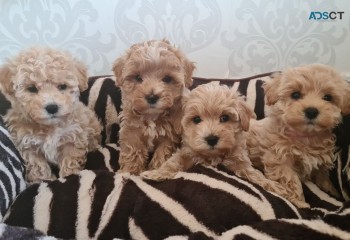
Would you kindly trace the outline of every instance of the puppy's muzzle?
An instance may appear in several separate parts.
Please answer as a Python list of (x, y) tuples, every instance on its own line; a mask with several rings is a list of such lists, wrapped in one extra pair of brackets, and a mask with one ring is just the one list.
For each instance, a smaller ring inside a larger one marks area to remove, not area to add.
[(148, 95), (144, 98), (146, 99), (148, 103), (152, 105), (152, 104), (156, 104), (159, 98), (159, 96), (152, 94)]
[(205, 139), (208, 145), (212, 147), (213, 147), (218, 143), (219, 137), (214, 135), (210, 135), (205, 138)]
[(51, 114), (52, 115), (57, 113), (59, 108), (57, 104), (48, 104), (50, 105), (46, 105), (45, 109), (47, 113)]
[(317, 108), (311, 107), (307, 107), (309, 108), (304, 109), (304, 113), (306, 117), (310, 120), (311, 120), (315, 119), (318, 115), (319, 114), (319, 110)]

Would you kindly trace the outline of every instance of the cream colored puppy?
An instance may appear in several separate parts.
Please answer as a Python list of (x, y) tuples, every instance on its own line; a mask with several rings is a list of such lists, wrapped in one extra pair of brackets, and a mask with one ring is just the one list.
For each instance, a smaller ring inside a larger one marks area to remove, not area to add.
[[(173, 153), (180, 142), (181, 128), (181, 100), (184, 89), (192, 85), (192, 73), (194, 69), (194, 64), (189, 61), (182, 52), (174, 47), (166, 40), (153, 40), (142, 43), (133, 45), (123, 56), (117, 59), (113, 67), (113, 70), (116, 76), (116, 81), (121, 90), (122, 96), (122, 111), (119, 116), (120, 120), (120, 151), (119, 164), (122, 171), (130, 172), (134, 174), (138, 174), (148, 168), (153, 169), (158, 168)], [(148, 160), (150, 152), (153, 152), (153, 157), (148, 165)]]
[(148, 179), (161, 180), (173, 178), (177, 172), (186, 170), (195, 164), (201, 164), (213, 166), (221, 164), (239, 176), (247, 179), (262, 186), (267, 190), (276, 191), (282, 191), (283, 189), (276, 182), (266, 179), (261, 172), (253, 168), (248, 156), (244, 131), (248, 131), (250, 120), (254, 115), (243, 99), (232, 89), (225, 85), (221, 85), (217, 82), (212, 82), (197, 87), (190, 93), (183, 98), (183, 105), (184, 115), (182, 119), (183, 132), (182, 137), (182, 148), (173, 154), (171, 158), (162, 165), (159, 169), (142, 173), (141, 176)]
[(49, 163), (59, 167), (59, 176), (63, 177), (77, 172), (83, 168), (86, 160), (86, 153), (97, 148), (100, 140), (100, 125), (94, 113), (79, 101), (80, 91), (87, 88), (87, 75), (86, 68), (80, 63), (76, 61), (67, 53), (49, 48), (40, 48), (36, 47), (23, 51), (0, 68), (0, 82), (1, 90), (11, 102), (12, 107), (4, 119), (8, 127), (14, 142), (25, 161), (26, 167), (26, 181), (31, 182), (37, 182), (43, 180), (51, 180), (56, 178), (52, 172)]
[(279, 193), (300, 207), (307, 207), (303, 196), (302, 181), (312, 179), (325, 190), (332, 192), (331, 186), (327, 180), (329, 169), (333, 167), (335, 137), (332, 132), (333, 128), (341, 122), (342, 114), (349, 113), (350, 101), (349, 84), (333, 69), (327, 66), (319, 64), (315, 64), (290, 69), (275, 75), (274, 78), (264, 84), (266, 102), (270, 107), (268, 115), (265, 119), (258, 121), (252, 121), (248, 137), (249, 156), (255, 165), (262, 165), (265, 175), (270, 179), (278, 182), (287, 190)]

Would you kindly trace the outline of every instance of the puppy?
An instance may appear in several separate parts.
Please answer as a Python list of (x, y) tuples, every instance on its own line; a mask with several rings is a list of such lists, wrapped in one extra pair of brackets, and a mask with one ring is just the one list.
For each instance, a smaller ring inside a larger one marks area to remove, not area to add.
[(342, 114), (350, 113), (350, 97), (349, 84), (333, 69), (328, 66), (317, 64), (289, 69), (276, 75), (269, 81), (265, 82), (264, 86), (266, 97), (266, 102), (270, 107), (268, 115), (265, 119), (258, 121), (252, 121), (247, 141), (251, 160), (257, 165), (262, 164), (266, 177), (272, 180), (277, 181), (287, 190), (279, 193), (300, 207), (307, 207), (303, 194), (301, 181), (313, 179), (322, 189), (334, 192), (326, 181), (329, 169), (333, 166), (333, 156), (335, 140), (331, 130), (341, 122)]
[(76, 61), (67, 53), (48, 48), (34, 47), (20, 53), (0, 68), (0, 82), (1, 90), (12, 103), (12, 107), (4, 118), (13, 140), (26, 163), (26, 181), (31, 182), (37, 182), (43, 180), (51, 180), (56, 178), (49, 165), (57, 165), (59, 169), (59, 176), (63, 177), (77, 172), (83, 168), (86, 159), (85, 155), (88, 151), (96, 149), (99, 143), (101, 127), (94, 113), (79, 101), (79, 95), (81, 91), (87, 88), (87, 72), (85, 67), (80, 63)]
[[(175, 150), (180, 141), (181, 129), (181, 99), (184, 89), (192, 85), (192, 75), (194, 68), (194, 64), (189, 61), (182, 52), (174, 47), (166, 40), (154, 40), (134, 45), (123, 56), (116, 60), (113, 69), (116, 76), (116, 84), (120, 87), (122, 95), (122, 110), (119, 116), (120, 122), (120, 155), (119, 159), (120, 171), (126, 171), (134, 174), (138, 174), (147, 168), (154, 169), (159, 167)], [(148, 165), (149, 155), (153, 151), (153, 156)]]
[(148, 179), (161, 180), (172, 178), (180, 171), (186, 170), (195, 164), (201, 164), (213, 166), (221, 164), (239, 176), (247, 179), (262, 186), (267, 190), (282, 190), (276, 182), (266, 179), (260, 171), (253, 168), (247, 153), (245, 136), (243, 132), (248, 130), (250, 119), (255, 115), (242, 98), (238, 96), (236, 92), (225, 85), (221, 85), (217, 82), (211, 82), (197, 87), (190, 93), (183, 98), (183, 103), (184, 115), (182, 121), (183, 132), (182, 137), (182, 147), (167, 161), (157, 170), (143, 172), (141, 176)]

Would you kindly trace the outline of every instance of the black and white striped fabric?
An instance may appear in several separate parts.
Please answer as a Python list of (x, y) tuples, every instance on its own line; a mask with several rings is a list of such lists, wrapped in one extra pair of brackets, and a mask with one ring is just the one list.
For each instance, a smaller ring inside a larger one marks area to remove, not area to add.
[(335, 188), (340, 194), (343, 200), (350, 200), (350, 115), (348, 115), (343, 117), (343, 121), (334, 131), (336, 137), (336, 141), (337, 149), (335, 157), (335, 166), (330, 173), (330, 177)]
[(2, 118), (0, 116), (0, 220), (1, 220), (8, 208), (15, 198), (26, 186), (24, 179), (24, 164), (23, 160), (15, 147), (10, 139), (10, 135), (4, 125)]
[(0, 239), (9, 240), (53, 240), (57, 239), (57, 238), (44, 235), (44, 234), (37, 230), (21, 227), (16, 227), (1, 223), (0, 226)]
[(187, 239), (343, 239), (350, 239), (350, 205), (333, 206), (337, 210), (333, 211), (321, 208), (307, 209), (298, 209), (286, 200), (274, 194), (265, 191), (258, 186), (241, 179), (221, 167), (219, 169), (197, 165), (187, 172), (178, 173), (175, 179), (159, 182), (143, 180), (139, 177), (128, 174), (113, 173), (105, 171), (95, 171), (84, 170), (78, 175), (72, 175), (56, 181), (32, 185), (18, 197), (5, 218), (5, 223), (11, 225), (37, 229), (46, 234), (65, 239)]
[(104, 147), (97, 150), (93, 152), (89, 152), (87, 156), (87, 161), (85, 167), (85, 169), (90, 170), (105, 170), (109, 171), (114, 172), (118, 171), (120, 166), (117, 160), (118, 158), (119, 160), (119, 147), (117, 144), (113, 143), (109, 143), (104, 146)]
[(93, 77), (89, 78), (88, 85), (88, 89), (81, 93), (80, 100), (91, 109), (95, 112), (103, 127), (102, 133), (102, 145), (109, 143), (117, 143), (119, 138), (119, 127), (118, 114), (121, 110), (121, 94), (120, 89), (115, 85), (115, 76), (102, 76), (98, 77)]

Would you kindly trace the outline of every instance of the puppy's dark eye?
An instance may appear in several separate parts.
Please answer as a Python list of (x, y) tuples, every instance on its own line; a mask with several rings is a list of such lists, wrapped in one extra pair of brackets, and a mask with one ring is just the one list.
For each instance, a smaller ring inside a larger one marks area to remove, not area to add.
[(331, 102), (333, 99), (332, 95), (328, 94), (327, 94), (323, 96), (323, 100)]
[(161, 80), (165, 83), (171, 83), (173, 79), (171, 78), (173, 77), (167, 76), (166, 76)]
[(221, 115), (220, 118), (220, 122), (223, 122), (221, 123), (229, 121), (229, 119), (230, 119), (228, 115)]
[(135, 81), (141, 83), (143, 80), (141, 76), (140, 75), (136, 75), (135, 77)]
[(30, 85), (27, 89), (29, 92), (33, 93), (37, 93), (38, 91), (37, 87), (33, 85), (31, 87)]
[(199, 124), (202, 120), (201, 119), (199, 116), (195, 116), (192, 120), (195, 124)]
[(291, 95), (291, 98), (296, 100), (301, 98), (301, 93), (297, 91), (295, 93), (294, 91)]
[(59, 90), (63, 90), (67, 89), (67, 85), (65, 84), (62, 84), (58, 85), (58, 87)]

